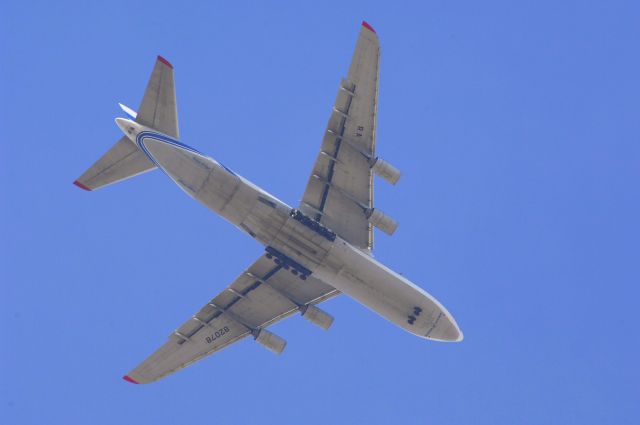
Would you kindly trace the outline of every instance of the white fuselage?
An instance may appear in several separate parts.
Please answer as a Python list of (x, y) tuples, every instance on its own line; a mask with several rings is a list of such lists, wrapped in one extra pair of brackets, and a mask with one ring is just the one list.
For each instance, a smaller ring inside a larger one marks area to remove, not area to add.
[(462, 340), (462, 334), (453, 318), (440, 303), (422, 289), (378, 262), (369, 254), (351, 245), (332, 232), (230, 170), (218, 162), (167, 136), (156, 132), (130, 120), (118, 119), (118, 124), (133, 142), (184, 191), (267, 247), (268, 256), (277, 262), (281, 262), (301, 276), (300, 284), (304, 284), (304, 277), (310, 274), (350, 296), (400, 327), (416, 335), (426, 338), (449, 341)]

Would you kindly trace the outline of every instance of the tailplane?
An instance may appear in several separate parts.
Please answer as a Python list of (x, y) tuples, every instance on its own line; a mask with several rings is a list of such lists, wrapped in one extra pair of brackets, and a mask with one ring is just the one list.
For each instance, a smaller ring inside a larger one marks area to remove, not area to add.
[(119, 141), (79, 178), (73, 183), (79, 187), (86, 190), (95, 190), (114, 183), (118, 182), (157, 168), (148, 158), (128, 137), (123, 136)]
[[(137, 113), (129, 108), (121, 105), (125, 112), (141, 124), (177, 139), (179, 136), (173, 67), (164, 57), (158, 56), (149, 81), (140, 107)], [(132, 177), (157, 168), (132, 140), (125, 135), (106, 153), (80, 177), (73, 183), (84, 190), (94, 190)]]

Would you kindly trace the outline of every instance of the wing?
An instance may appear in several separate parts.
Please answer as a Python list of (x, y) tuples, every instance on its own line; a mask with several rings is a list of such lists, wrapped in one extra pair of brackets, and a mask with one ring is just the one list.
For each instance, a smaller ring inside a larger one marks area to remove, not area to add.
[(228, 287), (208, 303), (190, 319), (170, 335), (168, 341), (123, 379), (135, 383), (150, 383), (168, 375), (234, 343), (249, 335), (257, 336), (261, 330), (298, 311), (307, 311), (308, 306), (319, 303), (340, 293), (336, 289), (310, 276), (303, 281), (281, 265), (275, 264), (266, 254), (255, 262)]
[(313, 217), (355, 246), (368, 249), (373, 249), (373, 228), (367, 219), (367, 213), (373, 210), (373, 178), (371, 167), (375, 159), (375, 137), (378, 89), (378, 75), (380, 50), (378, 37), (372, 28), (363, 22), (347, 78), (342, 80), (327, 127), (319, 153), (301, 203), (300, 209), (306, 214)]

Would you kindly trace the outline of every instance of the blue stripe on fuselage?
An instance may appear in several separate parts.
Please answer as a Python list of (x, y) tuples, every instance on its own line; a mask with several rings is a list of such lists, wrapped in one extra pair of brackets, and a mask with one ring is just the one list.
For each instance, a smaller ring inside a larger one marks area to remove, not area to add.
[(209, 159), (236, 177), (238, 175), (222, 164), (208, 157), (199, 151), (168, 136), (160, 133), (148, 131), (141, 131), (136, 137), (136, 142), (140, 148), (158, 168), (162, 169), (162, 167), (157, 163), (144, 144), (144, 139), (150, 138), (168, 144)]

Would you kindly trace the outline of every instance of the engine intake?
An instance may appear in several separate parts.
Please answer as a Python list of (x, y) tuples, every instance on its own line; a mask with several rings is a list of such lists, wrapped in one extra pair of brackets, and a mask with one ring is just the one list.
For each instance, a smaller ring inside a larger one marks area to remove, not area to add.
[(269, 350), (276, 354), (280, 354), (284, 349), (286, 345), (286, 341), (282, 338), (270, 332), (265, 329), (259, 329), (255, 335), (255, 340), (260, 344)]
[(372, 171), (384, 179), (391, 184), (395, 185), (401, 176), (401, 172), (396, 168), (389, 163), (379, 158), (376, 158), (371, 166)]
[(314, 324), (325, 330), (326, 330), (332, 325), (334, 318), (330, 315), (317, 307), (313, 305), (308, 305), (304, 311), (302, 317)]
[(398, 226), (398, 222), (385, 214), (379, 210), (374, 208), (375, 209), (369, 209), (366, 214), (368, 221), (373, 225), (389, 235), (392, 235), (396, 230)]

